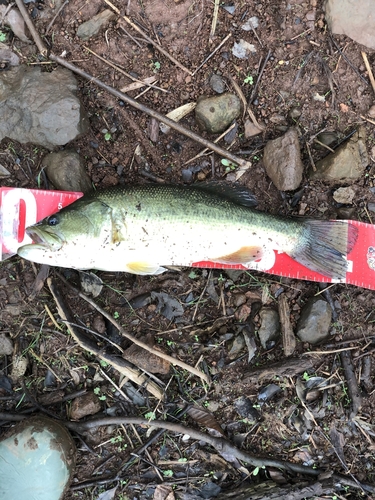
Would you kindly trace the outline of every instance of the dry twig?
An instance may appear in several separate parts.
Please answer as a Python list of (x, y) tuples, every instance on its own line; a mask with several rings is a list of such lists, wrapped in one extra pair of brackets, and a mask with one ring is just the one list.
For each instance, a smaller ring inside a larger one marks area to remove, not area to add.
[(109, 60), (102, 57), (98, 54), (85, 45), (84, 47), (85, 49), (96, 57), (103, 62), (108, 65), (115, 69), (117, 71), (123, 74), (130, 79), (135, 82), (142, 84), (142, 86), (146, 86), (159, 90), (163, 92), (168, 93), (168, 91), (164, 89), (151, 84), (147, 82), (147, 79), (141, 80), (138, 79), (134, 77), (115, 64), (110, 61)]
[(375, 93), (375, 81), (374, 76), (372, 71), (368, 60), (367, 55), (363, 50), (361, 53), (361, 54), (365, 64), (369, 77), (374, 93)]
[(230, 32), (222, 41), (206, 58), (194, 71), (195, 72), (191, 73), (191, 76), (194, 76), (207, 61), (218, 51), (231, 36)]
[(45, 35), (49, 35), (48, 34), (55, 21), (64, 8), (69, 2), (69, 0), (65, 0), (65, 1), (59, 8), (57, 12), (47, 27), (45, 33)]
[(217, 23), (220, 0), (215, 0), (214, 3), (214, 9), (212, 22), (210, 34), (209, 36), (210, 40), (214, 37), (216, 29)]
[(282, 334), (283, 340), (283, 348), (285, 356), (291, 356), (295, 350), (296, 344), (296, 339), (291, 325), (290, 318), (290, 311), (288, 303), (285, 294), (281, 294), (278, 301), (280, 320)]
[(345, 375), (346, 380), (348, 385), (348, 391), (351, 401), (351, 411), (349, 417), (351, 420), (356, 416), (362, 404), (362, 398), (358, 384), (356, 378), (352, 361), (350, 350), (346, 350), (340, 354), (340, 358), (344, 369)]
[(36, 45), (37, 45), (38, 49), (43, 56), (47, 56), (47, 49), (45, 45), (35, 27), (22, 0), (15, 0), (16, 4), (29, 30)]

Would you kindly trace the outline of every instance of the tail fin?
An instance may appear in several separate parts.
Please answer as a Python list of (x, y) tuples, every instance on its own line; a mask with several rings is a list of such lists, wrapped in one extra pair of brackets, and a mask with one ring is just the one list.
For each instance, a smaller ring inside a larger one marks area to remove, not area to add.
[(347, 271), (347, 262), (344, 258), (353, 248), (358, 236), (358, 228), (346, 221), (330, 221), (308, 220), (304, 222), (304, 229), (300, 244), (291, 257), (308, 268), (332, 279), (344, 279)]

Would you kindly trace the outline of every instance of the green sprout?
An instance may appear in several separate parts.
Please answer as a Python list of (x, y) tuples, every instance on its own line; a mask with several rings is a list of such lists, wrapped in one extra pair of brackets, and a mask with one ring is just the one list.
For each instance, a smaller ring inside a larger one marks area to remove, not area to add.
[(225, 172), (228, 173), (234, 170), (235, 170), (236, 166), (237, 165), (231, 162), (227, 159), (226, 160), (225, 158), (221, 160), (221, 164), (225, 166)]
[(156, 73), (160, 70), (161, 66), (160, 62), (158, 61), (154, 61), (152, 64), (153, 72)]
[(244, 83), (249, 85), (253, 85), (254, 81), (253, 76), (249, 75), (248, 74), (244, 80)]

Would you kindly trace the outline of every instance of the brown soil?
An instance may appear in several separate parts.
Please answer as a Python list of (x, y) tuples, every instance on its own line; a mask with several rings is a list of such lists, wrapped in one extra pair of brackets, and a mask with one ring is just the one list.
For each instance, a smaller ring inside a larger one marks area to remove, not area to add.
[[(13, 339), (16, 354), (25, 357), (28, 363), (23, 385), (16, 379), (10, 392), (0, 384), (0, 411), (29, 414), (47, 410), (58, 418), (70, 418), (71, 401), (63, 398), (78, 391), (94, 391), (108, 416), (138, 416), (154, 413), (163, 420), (188, 403), (211, 412), (230, 441), (251, 454), (318, 467), (375, 486), (374, 475), (374, 292), (337, 283), (328, 290), (338, 316), (332, 325), (330, 342), (313, 350), (328, 350), (328, 354), (311, 357), (313, 366), (299, 377), (319, 376), (329, 380), (329, 388), (305, 408), (296, 394), (297, 375), (275, 377), (269, 381), (245, 376), (252, 369), (268, 368), (271, 363), (285, 360), (281, 339), (265, 351), (256, 336), (257, 352), (249, 364), (246, 344), (235, 353), (244, 325), (253, 336), (259, 325), (258, 309), (261, 302), (277, 309), (280, 287), (288, 297), (293, 328), (298, 320), (301, 307), (320, 290), (318, 284), (280, 278), (253, 272), (230, 278), (225, 272), (184, 269), (154, 277), (139, 277), (118, 273), (96, 272), (105, 284), (96, 302), (120, 322), (125, 330), (143, 340), (150, 333), (158, 349), (209, 372), (214, 382), (209, 386), (177, 366), (158, 378), (166, 385), (164, 403), (157, 400), (144, 389), (134, 386), (140, 394), (124, 398), (120, 373), (77, 345), (63, 324), (58, 331), (49, 314), (59, 321), (56, 306), (47, 286), (30, 299), (39, 267), (15, 257), (0, 264), (0, 331)], [(364, 123), (371, 161), (364, 177), (355, 183), (356, 197), (349, 218), (372, 223), (366, 204), (373, 200), (375, 127), (361, 118), (375, 101), (361, 55), (362, 47), (342, 36), (330, 37), (324, 21), (321, 0), (278, 2), (272, 0), (236, 2), (233, 16), (220, 6), (215, 35), (210, 39), (214, 3), (203, 0), (153, 0), (116, 2), (152, 38), (189, 70), (194, 71), (230, 32), (232, 36), (194, 76), (177, 67), (123, 21), (115, 21), (104, 31), (84, 44), (75, 34), (79, 25), (103, 9), (105, 2), (71, 0), (59, 15), (45, 40), (57, 55), (66, 52), (66, 59), (118, 90), (131, 83), (128, 78), (87, 51), (86, 47), (140, 79), (156, 75), (158, 86), (167, 91), (147, 90), (138, 101), (164, 114), (185, 103), (197, 100), (202, 95), (214, 95), (208, 81), (213, 73), (221, 74), (232, 92), (231, 76), (249, 99), (264, 57), (272, 51), (251, 106), (265, 133), (246, 140), (242, 118), (238, 120), (238, 132), (230, 150), (252, 162), (252, 167), (239, 180), (258, 196), (260, 210), (288, 214), (323, 212), (326, 217), (339, 217), (343, 210), (332, 199), (333, 186), (307, 179), (311, 163), (308, 146), (314, 161), (328, 154), (311, 140), (323, 129), (337, 133), (335, 146)], [(173, 487), (172, 496), (197, 499), (205, 481), (217, 483), (224, 491), (242, 483), (255, 467), (221, 457), (213, 448), (168, 430), (136, 457), (130, 454), (149, 441), (146, 427), (105, 426), (75, 439), (79, 453), (72, 487), (63, 500), (98, 498), (99, 493), (117, 486), (115, 499), (153, 498), (155, 487), (162, 482)], [(168, 182), (182, 183), (181, 168), (203, 148), (178, 133), (160, 134), (155, 142), (149, 139), (150, 118), (119, 101), (92, 83), (79, 78), (79, 94), (90, 117), (90, 131), (72, 144), (86, 161), (88, 172), (97, 188), (129, 182), (150, 182), (150, 175)], [(262, 163), (262, 150), (267, 140), (280, 136), (292, 124), (298, 127), (306, 173), (301, 196), (293, 208), (266, 176)], [(0, 185), (49, 188), (39, 170), (45, 150), (5, 140), (1, 144), (0, 161), (13, 175)], [(105, 336), (93, 338), (100, 349), (118, 355), (106, 338), (126, 349), (130, 345), (97, 311), (69, 290), (51, 269), (78, 323)], [(352, 407), (338, 349), (349, 348), (364, 401), (354, 422), (349, 417)], [(158, 308), (156, 299), (137, 306), (131, 299), (148, 297), (151, 291), (164, 292), (182, 304), (184, 315), (169, 321)], [(195, 180), (226, 178), (225, 168), (216, 154), (196, 160)], [(300, 481), (302, 476), (270, 468), (250, 477), (253, 483), (270, 478), (284, 484)], [(214, 425), (208, 413), (204, 419), (193, 413), (182, 417), (181, 424), (207, 432)], [(235, 58), (231, 51), (234, 42), (242, 38), (255, 45), (257, 52), (245, 60)], [(28, 5), (40, 34), (52, 19), (43, 15), (49, 2)], [(237, 414), (235, 402), (241, 396), (247, 396), (259, 412), (255, 420)], [(24, 63), (34, 64), (39, 62), (36, 47), (12, 40)], [(259, 390), (271, 381), (282, 388), (269, 402), (258, 403)], [(12, 356), (0, 358), (1, 382), (11, 375)], [(365, 498), (368, 494), (350, 487), (341, 489), (339, 498)], [(243, 31), (241, 26), (253, 14), (260, 18), (256, 33)], [(78, 272), (59, 270), (68, 282), (79, 287)], [(184, 119), (182, 124), (200, 134), (192, 114)], [(295, 355), (301, 356), (312, 347), (298, 342)], [(327, 96), (324, 103), (313, 100), (316, 93)], [(218, 329), (211, 328), (217, 318), (224, 318)], [(44, 71), (54, 71), (55, 64), (45, 64)], [(143, 160), (134, 155), (140, 145)], [(140, 90), (128, 92), (131, 97), (138, 97)], [(375, 56), (367, 50), (371, 64)], [(23, 397), (25, 386), (30, 397)]]

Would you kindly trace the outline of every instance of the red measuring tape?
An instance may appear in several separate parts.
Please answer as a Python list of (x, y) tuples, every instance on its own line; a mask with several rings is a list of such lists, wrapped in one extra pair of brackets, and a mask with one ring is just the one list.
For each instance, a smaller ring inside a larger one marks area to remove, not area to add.
[[(25, 232), (25, 228), (58, 211), (83, 196), (84, 193), (1, 187), (0, 192), (0, 261), (10, 257), (17, 253), (17, 249), (21, 246), (32, 242)], [(358, 227), (358, 238), (351, 252), (347, 255), (348, 265), (348, 271), (345, 279), (339, 282), (351, 284), (364, 288), (375, 289), (375, 225), (354, 221), (347, 221)], [(256, 270), (290, 278), (308, 280), (327, 283), (337, 282), (307, 268), (295, 261), (287, 255), (270, 249), (265, 254), (261, 260), (253, 263), (248, 269), (242, 265), (226, 265), (205, 261), (193, 263), (192, 267), (223, 269)]]

